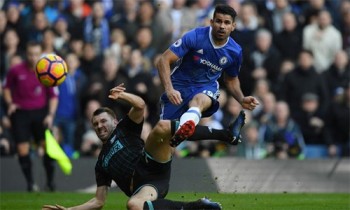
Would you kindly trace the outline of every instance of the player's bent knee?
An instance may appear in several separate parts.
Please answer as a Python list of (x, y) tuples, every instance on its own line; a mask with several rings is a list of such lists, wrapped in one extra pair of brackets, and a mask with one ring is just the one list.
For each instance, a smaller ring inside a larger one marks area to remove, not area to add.
[(144, 203), (145, 201), (141, 199), (137, 198), (130, 198), (127, 203), (127, 209), (130, 210), (143, 210)]
[(157, 124), (155, 128), (157, 132), (157, 133), (166, 135), (166, 134), (170, 133), (170, 121), (168, 120), (160, 120)]

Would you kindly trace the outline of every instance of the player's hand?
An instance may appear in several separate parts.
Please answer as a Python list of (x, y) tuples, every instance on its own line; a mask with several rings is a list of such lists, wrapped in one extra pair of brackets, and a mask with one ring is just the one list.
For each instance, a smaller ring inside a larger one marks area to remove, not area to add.
[(50, 129), (51, 129), (53, 125), (54, 117), (52, 114), (48, 114), (44, 119), (43, 123), (45, 127), (49, 128)]
[(68, 210), (68, 208), (61, 206), (57, 204), (55, 205), (44, 205), (42, 208), (42, 210)]
[(15, 111), (16, 113), (16, 111), (18, 107), (16, 104), (12, 103), (11, 103), (8, 108), (8, 113), (7, 111), (8, 116), (11, 116)]
[(181, 93), (178, 91), (174, 89), (173, 90), (167, 91), (166, 94), (170, 102), (175, 105), (179, 105), (181, 104), (183, 100), (182, 101)]
[(254, 110), (256, 107), (257, 106), (260, 104), (258, 100), (255, 98), (251, 96), (248, 96), (244, 97), (241, 104), (244, 109), (250, 110)]
[(127, 89), (124, 87), (124, 83), (121, 84), (115, 87), (110, 90), (110, 94), (109, 94), (108, 98), (110, 98), (114, 100), (117, 100), (119, 98), (120, 94), (124, 92)]

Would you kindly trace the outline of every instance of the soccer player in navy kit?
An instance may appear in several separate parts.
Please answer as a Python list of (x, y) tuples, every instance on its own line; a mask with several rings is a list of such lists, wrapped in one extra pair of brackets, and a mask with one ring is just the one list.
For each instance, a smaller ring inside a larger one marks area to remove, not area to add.
[[(179, 128), (171, 140), (171, 145), (175, 147), (184, 140), (193, 134), (195, 127), (202, 117), (207, 117), (216, 112), (219, 106), (217, 99), (219, 96), (219, 85), (217, 80), (224, 74), (224, 79), (226, 87), (230, 94), (241, 104), (244, 109), (253, 110), (259, 103), (257, 99), (251, 96), (244, 96), (241, 90), (238, 76), (242, 60), (242, 48), (229, 36), (235, 27), (235, 18), (237, 14), (233, 8), (227, 5), (217, 5), (214, 12), (213, 18), (210, 22), (210, 26), (196, 28), (188, 32), (167, 49), (162, 55), (157, 64), (160, 78), (165, 89), (165, 93), (161, 96), (161, 119), (180, 119), (180, 124)], [(170, 65), (176, 64), (171, 73)]]
[(170, 209), (174, 210), (201, 209), (221, 209), (221, 205), (204, 198), (191, 202), (174, 201), (163, 199), (168, 193), (170, 179), (172, 155), (174, 150), (169, 144), (171, 136), (171, 127), (174, 127), (174, 123), (168, 120), (163, 120), (159, 121), (148, 137), (145, 143), (140, 137), (144, 118), (145, 102), (138, 96), (126, 92), (122, 84), (110, 90), (109, 98), (116, 100), (122, 100), (128, 102), (132, 107), (126, 116), (118, 122), (115, 114), (111, 109), (104, 107), (99, 108), (93, 113), (92, 122), (95, 131), (97, 135), (104, 144), (98, 158), (95, 168), (95, 174), (97, 186), (95, 197), (88, 201), (80, 205), (68, 208), (58, 205), (44, 205), (42, 210), (69, 210), (92, 209), (102, 209), (112, 180), (116, 182), (120, 189), (130, 198), (127, 203), (127, 210), (137, 210)]

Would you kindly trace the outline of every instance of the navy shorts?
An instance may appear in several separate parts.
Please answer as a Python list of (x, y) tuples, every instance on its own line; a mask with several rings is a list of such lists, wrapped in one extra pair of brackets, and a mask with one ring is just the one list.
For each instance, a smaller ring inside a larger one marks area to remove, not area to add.
[(147, 186), (152, 186), (157, 190), (158, 194), (158, 198), (163, 198), (167, 195), (169, 188), (171, 172), (171, 160), (165, 163), (161, 163), (156, 161), (150, 156), (144, 152), (135, 170), (133, 178), (133, 187), (134, 191), (133, 194), (136, 194), (142, 187)]
[(188, 105), (194, 96), (200, 93), (206, 94), (206, 95), (210, 97), (212, 101), (212, 105), (206, 110), (202, 113), (202, 117), (208, 117), (215, 113), (218, 109), (219, 107), (219, 103), (217, 100), (220, 94), (218, 87), (216, 83), (211, 86), (194, 87), (174, 88), (180, 92), (183, 100), (182, 104), (179, 105), (175, 105), (171, 103), (165, 93), (161, 96), (160, 105), (161, 103), (161, 110), (160, 119), (166, 119), (175, 120), (180, 118), (182, 114), (186, 112), (187, 111), (189, 107)]
[(27, 142), (28, 142), (32, 139), (34, 139), (37, 144), (41, 141), (45, 140), (45, 129), (46, 129), (43, 123), (43, 121), (47, 113), (46, 109), (40, 109), (38, 110), (16, 110), (16, 112), (11, 115), (11, 121), (12, 125), (13, 137), (16, 143)]

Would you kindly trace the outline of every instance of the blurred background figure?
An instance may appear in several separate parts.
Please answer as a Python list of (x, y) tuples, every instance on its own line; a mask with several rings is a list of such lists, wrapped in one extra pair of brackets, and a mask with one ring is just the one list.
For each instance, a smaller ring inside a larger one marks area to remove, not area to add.
[(252, 159), (256, 160), (263, 159), (267, 156), (265, 145), (263, 139), (260, 138), (259, 131), (259, 125), (256, 121), (251, 121), (244, 126), (242, 133), (242, 143), (238, 144), (237, 149), (237, 155), (238, 157), (242, 157), (248, 159)]
[(264, 135), (264, 140), (267, 145), (267, 150), (268, 156), (277, 158), (278, 159), (286, 159), (291, 158), (304, 159), (305, 155), (305, 144), (303, 135), (298, 124), (290, 117), (290, 113), (289, 108), (287, 103), (283, 101), (278, 101), (276, 104), (274, 113), (273, 117), (269, 120), (266, 125), (266, 129)]
[[(80, 116), (80, 102), (82, 91), (85, 89), (87, 80), (86, 77), (80, 69), (79, 66), (80, 65), (79, 60), (75, 54), (71, 53), (65, 57), (68, 68), (68, 73), (64, 82), (58, 87), (59, 91), (58, 106), (56, 113), (54, 122), (54, 126), (60, 134), (61, 140), (60, 144), (69, 158), (74, 158), (74, 153), (76, 150), (74, 141), (75, 141), (74, 135), (76, 128), (76, 124)], [(58, 136), (55, 137), (59, 140)]]
[(350, 82), (350, 68), (349, 57), (345, 51), (341, 50), (336, 53), (334, 61), (328, 70), (323, 73), (322, 76), (326, 83), (330, 98), (332, 101), (336, 99), (338, 95), (343, 95), (344, 89)]
[(86, 18), (84, 22), (83, 28), (84, 32), (84, 41), (92, 44), (96, 54), (100, 56), (104, 51), (104, 50), (108, 48), (110, 43), (110, 29), (108, 21), (105, 17), (104, 9), (103, 6), (102, 2), (94, 2), (92, 6), (92, 13), (88, 16)]
[(317, 15), (316, 23), (305, 26), (303, 30), (303, 48), (309, 50), (313, 53), (314, 57), (314, 65), (317, 72), (321, 73), (328, 69), (332, 63), (337, 52), (342, 49), (342, 37), (338, 29), (335, 28), (332, 24), (332, 18), (330, 14), (327, 10), (320, 10)]
[(77, 123), (77, 126), (75, 132), (75, 148), (79, 148), (78, 149), (80, 156), (88, 156), (95, 155), (96, 150), (100, 149), (98, 148), (100, 147), (96, 147), (96, 142), (97, 134), (93, 135), (93, 133), (95, 133), (91, 123), (92, 116), (94, 111), (100, 107), (101, 107), (101, 103), (98, 100), (94, 99), (90, 99), (82, 106), (84, 107), (82, 116)]
[(296, 114), (301, 110), (302, 96), (306, 93), (313, 93), (317, 95), (318, 99), (322, 101), (318, 108), (321, 112), (325, 113), (327, 109), (329, 102), (328, 92), (326, 88), (326, 84), (320, 74), (318, 74), (313, 66), (313, 55), (311, 51), (306, 50), (302, 50), (299, 55), (298, 63), (294, 70), (286, 74), (283, 84), (281, 94), (281, 100), (285, 100), (288, 104), (290, 108), (291, 112), (291, 116), (294, 118)]
[(326, 124), (330, 132), (331, 142), (329, 149), (329, 153), (330, 157), (338, 156), (345, 157), (350, 157), (350, 135), (349, 131), (350, 123), (350, 85), (349, 83), (344, 87), (344, 91), (340, 95), (338, 99), (332, 102), (328, 113)]
[(322, 113), (319, 108), (320, 104), (319, 102), (319, 98), (317, 94), (311, 93), (305, 93), (302, 97), (301, 107), (302, 109), (295, 115), (295, 119), (300, 126), (302, 132), (304, 137), (307, 149), (306, 158), (323, 158), (327, 156), (327, 151), (326, 147), (331, 144), (329, 136), (329, 132), (326, 126), (326, 121), (327, 121), (325, 113)]

